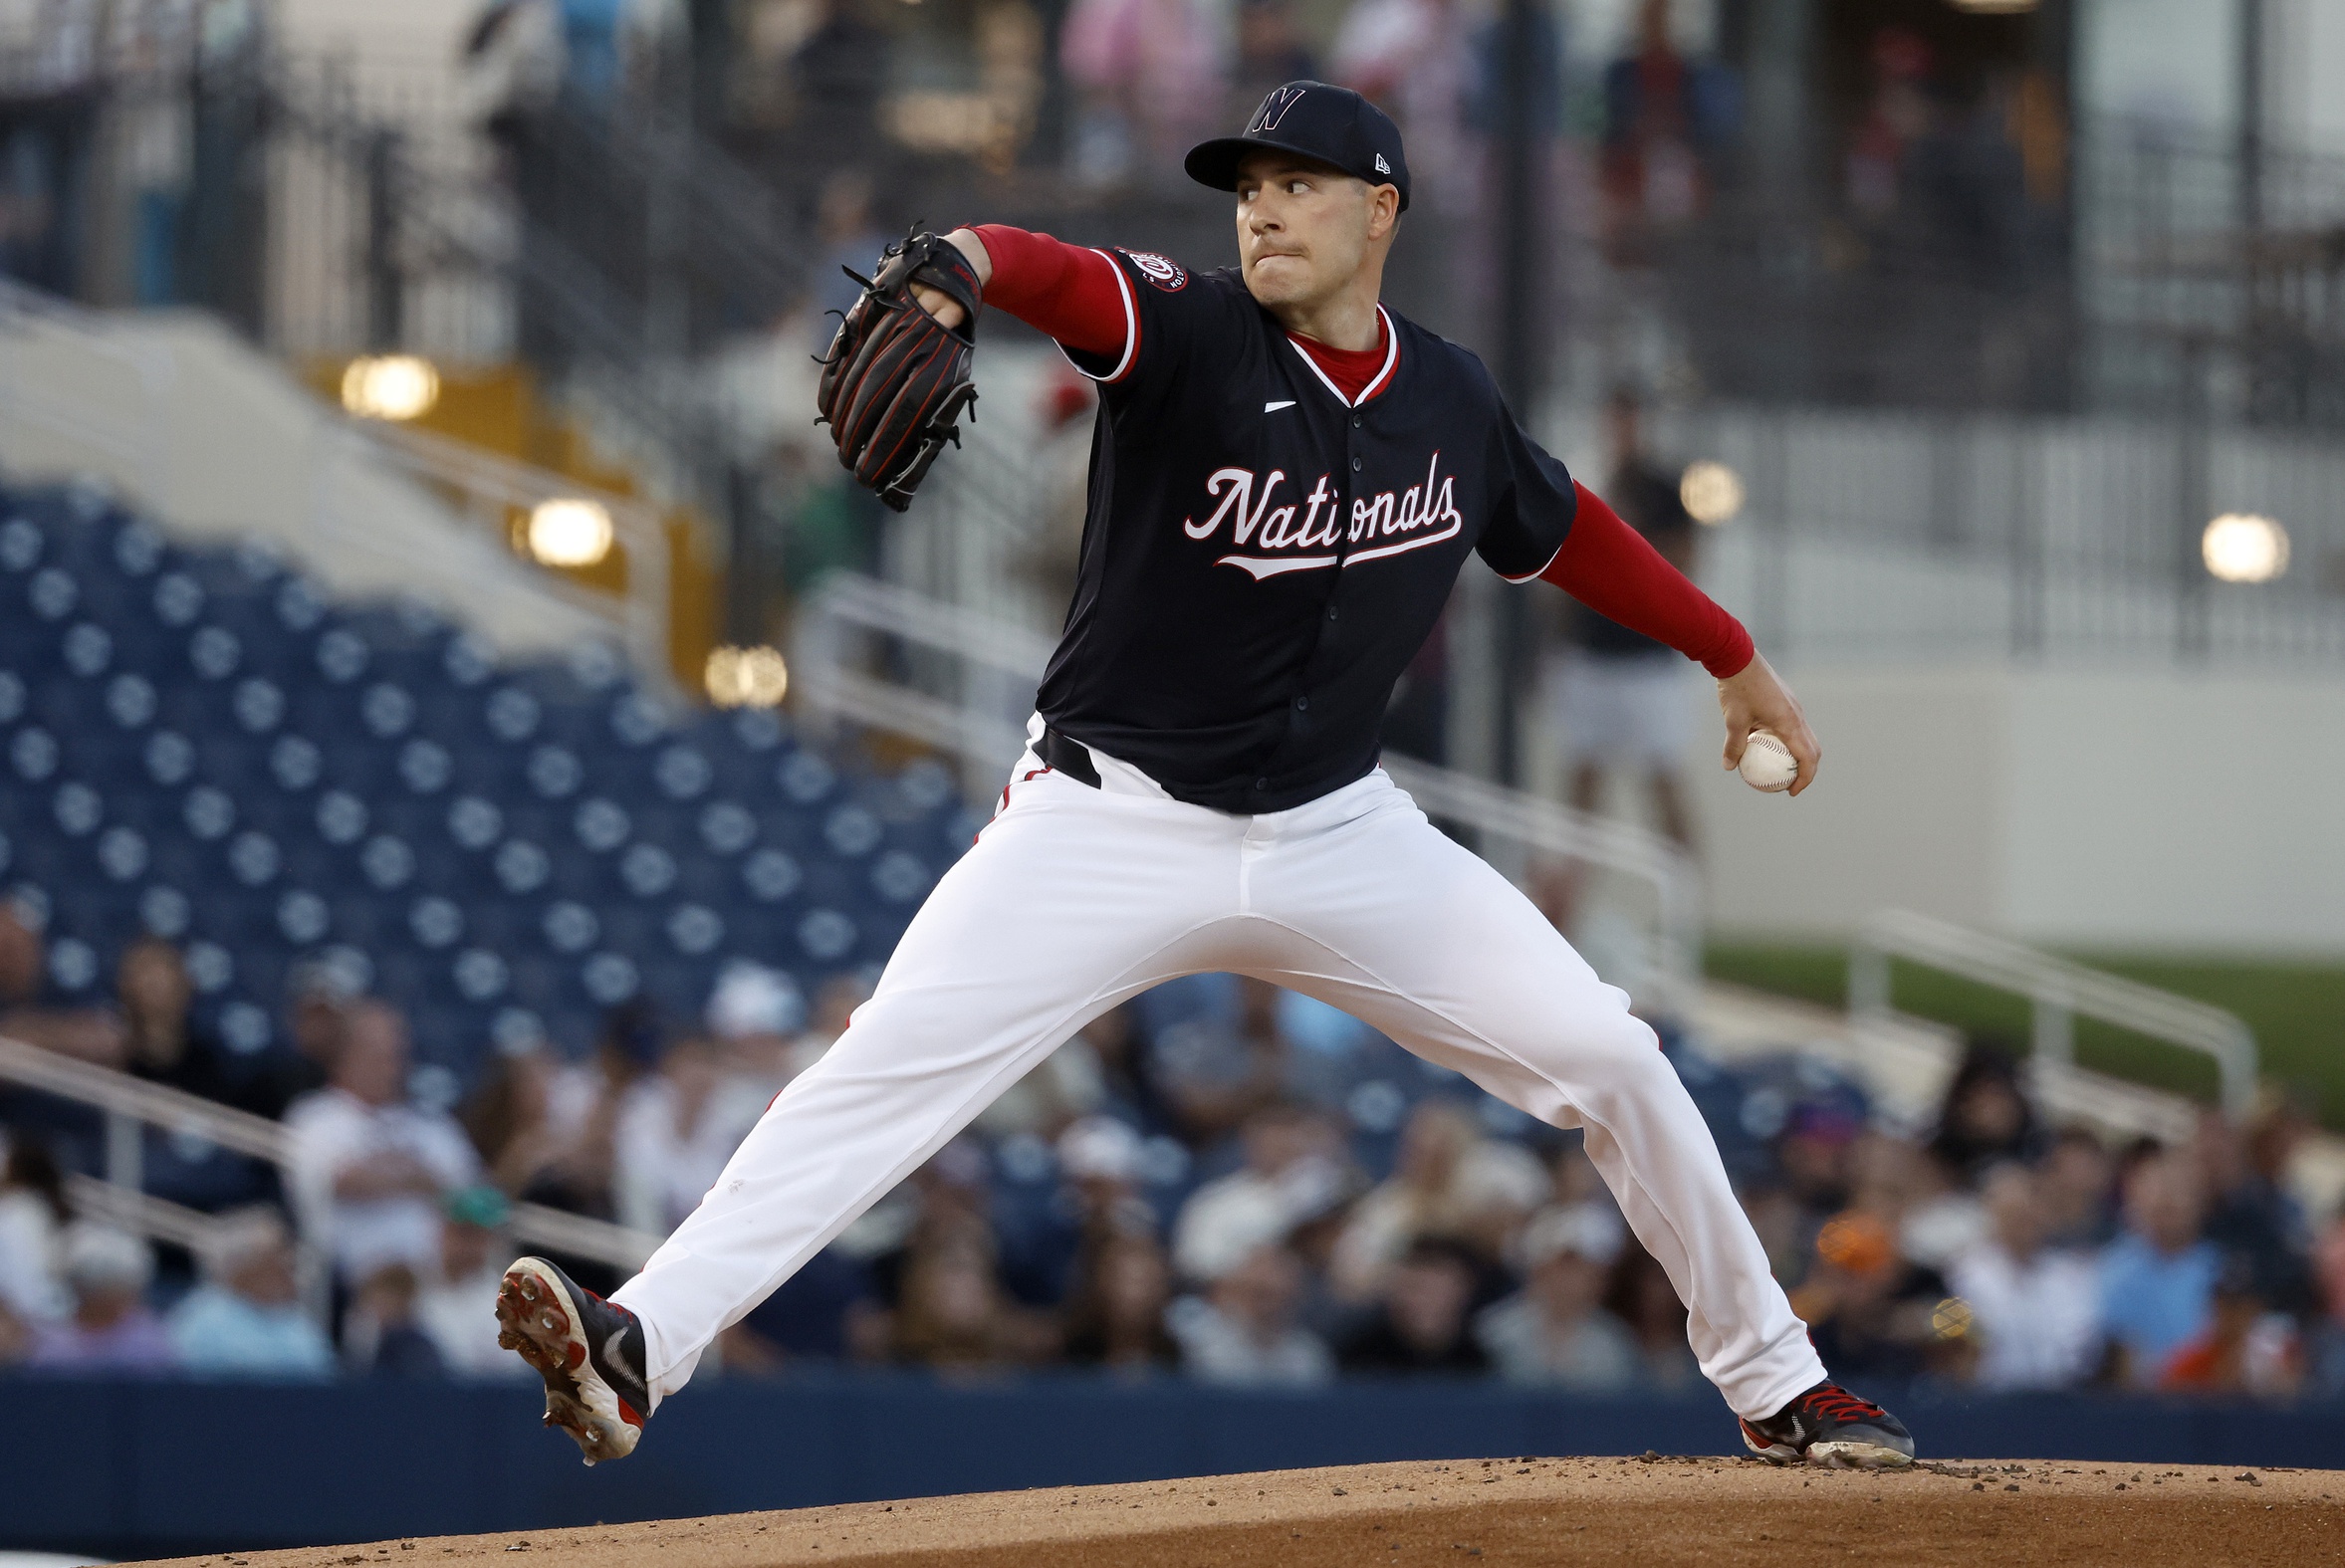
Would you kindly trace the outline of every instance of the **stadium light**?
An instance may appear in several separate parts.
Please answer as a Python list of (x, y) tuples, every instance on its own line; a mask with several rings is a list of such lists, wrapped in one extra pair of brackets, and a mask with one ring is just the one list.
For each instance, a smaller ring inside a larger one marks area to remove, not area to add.
[(2222, 581), (2241, 583), (2267, 582), (2284, 574), (2289, 562), (2289, 539), (2284, 529), (2275, 520), (2255, 514), (2232, 513), (2217, 517), (2206, 527), (2201, 544), (2207, 571)]
[(1740, 476), (1726, 464), (1713, 460), (1698, 460), (1688, 466), (1681, 479), (1680, 498), (1689, 515), (1702, 525), (1717, 526), (1726, 524), (1739, 514), (1746, 502), (1746, 488)]
[(787, 665), (778, 649), (763, 645), (747, 647), (722, 646), (711, 651), (705, 667), (705, 686), (711, 701), (722, 708), (771, 708), (780, 705), (787, 693), (789, 681)]
[(539, 503), (530, 513), (525, 536), (530, 555), (543, 564), (560, 567), (585, 567), (600, 562), (609, 553), (615, 536), (609, 512), (596, 501), (556, 497)]
[(397, 354), (361, 357), (352, 361), (346, 369), (341, 386), (342, 402), (347, 411), (355, 416), (393, 421), (408, 421), (419, 417), (435, 406), (440, 390), (439, 374), (430, 361), (415, 355)]

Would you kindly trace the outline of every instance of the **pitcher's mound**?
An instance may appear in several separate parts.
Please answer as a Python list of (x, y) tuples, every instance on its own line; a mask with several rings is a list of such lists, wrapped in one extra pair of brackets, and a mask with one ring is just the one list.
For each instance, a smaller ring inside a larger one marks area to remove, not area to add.
[(1637, 1458), (1535, 1458), (1399, 1463), (872, 1503), (701, 1519), (253, 1554), (232, 1559), (241, 1568), (517, 1568), (518, 1553), (539, 1568), (764, 1568), (770, 1565), (853, 1564), (858, 1568), (1324, 1568), (1608, 1563), (1762, 1567), (1846, 1560), (1870, 1568), (1912, 1563), (2313, 1565), (2345, 1562), (2345, 1472), (2045, 1462), (1930, 1461), (1898, 1474), (1775, 1468), (1752, 1460), (1648, 1456)]

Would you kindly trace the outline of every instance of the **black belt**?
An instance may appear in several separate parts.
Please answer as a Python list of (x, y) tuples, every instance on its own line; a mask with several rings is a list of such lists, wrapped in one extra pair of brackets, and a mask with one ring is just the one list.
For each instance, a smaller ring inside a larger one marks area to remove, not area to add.
[(1046, 767), (1091, 787), (1101, 787), (1101, 779), (1090, 753), (1083, 745), (1046, 725), (1037, 754)]

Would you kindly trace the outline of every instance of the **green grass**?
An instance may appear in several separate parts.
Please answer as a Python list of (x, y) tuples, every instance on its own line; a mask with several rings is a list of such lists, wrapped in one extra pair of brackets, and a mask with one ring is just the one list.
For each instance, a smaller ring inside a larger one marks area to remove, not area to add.
[[(2077, 954), (2078, 961), (2228, 1008), (2241, 1017), (2255, 1033), (2263, 1073), (2317, 1099), (2323, 1124), (2345, 1131), (2345, 965), (2266, 963)], [(1842, 948), (1721, 942), (1708, 948), (1705, 968), (1718, 979), (1836, 1007), (1845, 1006), (1846, 954)], [(1903, 962), (1892, 965), (1892, 999), (1898, 1008), (1973, 1032), (1999, 1034), (2023, 1051), (2028, 1037), (2027, 1005), (2020, 999)], [(2138, 1082), (2213, 1099), (2217, 1080), (2212, 1062), (2203, 1056), (2081, 1018), (2075, 1027), (2079, 1063)]]

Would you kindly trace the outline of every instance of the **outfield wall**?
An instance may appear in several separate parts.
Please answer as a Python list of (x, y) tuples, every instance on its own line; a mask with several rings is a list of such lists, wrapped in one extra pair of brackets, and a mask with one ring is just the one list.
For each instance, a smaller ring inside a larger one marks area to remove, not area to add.
[(2079, 948), (2345, 955), (2345, 678), (2289, 673), (1813, 666), (1788, 671), (1827, 753), (1819, 783), (1797, 800), (1758, 795), (1718, 772), (1715, 708), (1705, 691), (1688, 689), (1706, 713), (1686, 764), (1706, 847), (1713, 926), (1739, 934), (1799, 940), (1843, 936), (1871, 910), (1897, 905), (2032, 941)]
[[(1592, 1401), (1511, 1392), (1483, 1384), (1347, 1384), (1320, 1394), (1226, 1393), (1168, 1380), (1137, 1384), (1059, 1377), (951, 1387), (913, 1376), (834, 1376), (693, 1389), (662, 1412), (635, 1457), (588, 1471), (568, 1439), (539, 1429), (535, 1387), (384, 1383), (334, 1386), (52, 1381), (22, 1376), (0, 1382), (0, 1546), (129, 1557), (550, 1527), (1053, 1484), (1107, 1482), (1374, 1460), (1584, 1454), (1722, 1454), (1739, 1444), (1732, 1418), (1711, 1393)], [(2067, 1397), (1959, 1401), (1917, 1390), (1893, 1399), (1931, 1456), (2345, 1468), (2345, 1405), (2295, 1411)]]

